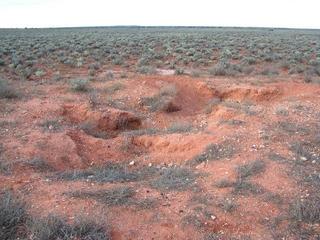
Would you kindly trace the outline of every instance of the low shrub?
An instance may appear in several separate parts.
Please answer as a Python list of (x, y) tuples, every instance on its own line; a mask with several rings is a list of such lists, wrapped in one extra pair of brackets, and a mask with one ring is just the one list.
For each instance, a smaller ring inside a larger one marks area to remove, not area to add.
[(260, 160), (257, 160), (250, 163), (240, 166), (236, 169), (237, 171), (237, 175), (239, 179), (242, 179), (254, 176), (259, 174), (265, 171), (266, 167), (266, 165), (264, 161)]
[(89, 81), (86, 79), (75, 79), (71, 81), (71, 88), (73, 91), (84, 92), (88, 91), (88, 89)]
[(116, 187), (108, 190), (94, 191), (96, 192), (79, 191), (73, 192), (69, 195), (76, 198), (86, 199), (89, 198), (89, 199), (93, 199), (106, 205), (110, 206), (125, 205), (129, 205), (132, 198), (134, 197), (135, 193), (134, 189), (129, 187)]
[(3, 98), (11, 99), (16, 98), (19, 96), (19, 95), (15, 89), (13, 87), (9, 86), (8, 82), (6, 80), (0, 79), (0, 99)]
[(319, 203), (320, 201), (319, 197), (309, 197), (311, 198), (297, 200), (290, 205), (290, 214), (293, 220), (295, 221), (309, 223), (315, 223), (319, 224), (320, 222), (320, 207)]
[(164, 169), (161, 176), (151, 182), (151, 186), (155, 188), (160, 190), (175, 191), (183, 191), (195, 186), (195, 181), (197, 177), (197, 174), (186, 168), (167, 168), (169, 169)]
[(0, 239), (7, 240), (12, 240), (19, 239), (19, 237), (24, 237), (25, 233), (24, 225), (27, 219), (27, 216), (24, 204), (17, 199), (9, 192), (5, 192), (0, 194)]
[(34, 219), (29, 223), (29, 227), (33, 240), (69, 240), (73, 239), (86, 240), (111, 240), (111, 236), (109, 230), (93, 221), (84, 219), (82, 216), (78, 216), (73, 224), (69, 224), (62, 218), (54, 215), (50, 215), (47, 217), (38, 219)]
[(225, 159), (230, 158), (236, 153), (236, 149), (233, 143), (232, 143), (228, 141), (225, 141), (221, 143), (209, 144), (206, 148), (204, 152), (196, 156), (188, 162), (192, 165), (196, 165), (207, 161)]

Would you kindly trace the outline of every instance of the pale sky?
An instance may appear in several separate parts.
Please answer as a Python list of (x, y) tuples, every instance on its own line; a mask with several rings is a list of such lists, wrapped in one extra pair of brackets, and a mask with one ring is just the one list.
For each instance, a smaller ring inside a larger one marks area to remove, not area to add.
[(268, 27), (305, 28), (315, 28), (320, 29), (320, 0), (219, 0), (191, 0), (187, 1), (167, 0), (159, 0), (155, 1), (149, 0), (74, 0), (0, 0), (0, 28), (23, 27), (57, 27), (90, 26), (133, 25), (158, 26), (156, 25), (168, 26), (172, 25), (177, 26), (235, 26)]

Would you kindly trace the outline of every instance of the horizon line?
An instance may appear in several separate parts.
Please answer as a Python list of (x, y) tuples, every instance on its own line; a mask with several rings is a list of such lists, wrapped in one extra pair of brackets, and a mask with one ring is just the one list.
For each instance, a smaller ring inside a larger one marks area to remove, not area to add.
[(270, 27), (248, 26), (220, 26), (200, 25), (196, 26), (192, 25), (101, 25), (93, 26), (95, 25), (90, 25), (88, 26), (70, 26), (62, 27), (64, 26), (42, 27), (0, 27), (1, 30), (7, 29), (8, 30), (15, 30), (19, 29), (23, 30), (30, 29), (64, 29), (85, 28), (213, 28), (220, 28), (241, 29), (258, 29), (279, 30), (308, 30), (315, 31), (320, 30), (320, 28), (311, 28), (305, 27), (307, 28), (295, 27)]

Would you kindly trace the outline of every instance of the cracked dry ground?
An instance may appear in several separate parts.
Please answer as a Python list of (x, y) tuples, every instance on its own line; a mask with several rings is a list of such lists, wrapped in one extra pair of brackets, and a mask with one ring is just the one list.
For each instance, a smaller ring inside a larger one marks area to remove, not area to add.
[(119, 78), (109, 81), (103, 78), (90, 82), (87, 92), (77, 92), (70, 90), (69, 80), (12, 82), (23, 96), (15, 100), (0, 99), (1, 113), (1, 164), (0, 185), (2, 190), (10, 190), (25, 201), (29, 215), (43, 217), (52, 214), (61, 216), (71, 222), (80, 214), (93, 218), (108, 229), (112, 239), (319, 239), (320, 159), (320, 85), (305, 83), (300, 79), (284, 77), (266, 78), (260, 76), (243, 78), (194, 78), (187, 76), (165, 76), (129, 74), (128, 78)]

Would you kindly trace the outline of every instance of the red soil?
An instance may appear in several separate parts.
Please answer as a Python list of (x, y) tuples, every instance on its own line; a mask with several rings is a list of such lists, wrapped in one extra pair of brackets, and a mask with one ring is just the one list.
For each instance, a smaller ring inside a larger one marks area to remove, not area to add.
[[(320, 103), (320, 86), (302, 83), (299, 79), (274, 79), (273, 83), (268, 83), (268, 78), (193, 78), (186, 76), (149, 76), (133, 75), (126, 79), (115, 79), (123, 84), (123, 88), (111, 95), (102, 91), (113, 83), (101, 80), (90, 83), (91, 88), (95, 88), (100, 93), (99, 106), (92, 108), (89, 104), (88, 94), (71, 92), (68, 83), (47, 81), (42, 84), (36, 84), (32, 81), (23, 83), (18, 87), (26, 97), (22, 100), (1, 100), (1, 122), (12, 122), (3, 126), (0, 131), (3, 147), (2, 158), (8, 160), (13, 167), (12, 175), (0, 175), (1, 189), (7, 188), (23, 194), (26, 201), (30, 206), (30, 213), (43, 216), (53, 212), (72, 218), (80, 212), (96, 217), (101, 222), (111, 226), (113, 239), (202, 239), (206, 233), (219, 233), (222, 240), (230, 237), (249, 236), (253, 239), (274, 239), (266, 223), (284, 213), (292, 197), (300, 194), (300, 188), (295, 179), (288, 174), (287, 166), (268, 158), (269, 153), (279, 153), (286, 157), (292, 156), (287, 147), (291, 139), (274, 127), (280, 120), (312, 125)], [(123, 163), (129, 168), (153, 166), (161, 167), (182, 166), (197, 155), (202, 153), (209, 144), (222, 142), (225, 140), (234, 142), (238, 150), (231, 158), (201, 163), (192, 170), (201, 174), (197, 181), (200, 188), (199, 193), (190, 190), (174, 192), (161, 191), (135, 183), (124, 183), (124, 185), (135, 187), (138, 199), (157, 198), (160, 204), (153, 209), (138, 210), (133, 207), (108, 207), (91, 199), (81, 200), (69, 197), (63, 193), (78, 190), (100, 190), (122, 185), (123, 183), (99, 183), (80, 181), (72, 181), (64, 182), (49, 180), (48, 174), (40, 173), (23, 163), (33, 158), (40, 158), (57, 171), (84, 169), (93, 166), (100, 166), (108, 162)], [(216, 188), (215, 183), (223, 179), (236, 180), (236, 167), (257, 159), (263, 159), (266, 164), (265, 172), (251, 178), (251, 182), (258, 184), (268, 193), (279, 194), (284, 201), (284, 205), (280, 206), (263, 198), (267, 195), (232, 195), (232, 188)], [(177, 93), (172, 101), (182, 109), (173, 113), (159, 112), (151, 113), (140, 105), (141, 98), (157, 94), (160, 88), (170, 84), (176, 85)], [(107, 139), (93, 137), (79, 129), (79, 125), (86, 122), (94, 123), (97, 130), (109, 132), (112, 137)], [(165, 131), (173, 123), (186, 122), (192, 124), (194, 131), (183, 133), (169, 133)], [(238, 207), (232, 213), (226, 212), (217, 206), (216, 202), (226, 198), (233, 199)], [(161, 134), (136, 136), (128, 136), (125, 132), (150, 128), (163, 130)], [(192, 225), (183, 224), (183, 218), (197, 213), (203, 226), (199, 229)], [(60, 127), (57, 132), (40, 126), (45, 120), (58, 119)], [(125, 110), (121, 110), (108, 106), (107, 101), (110, 98), (124, 102)], [(294, 106), (306, 104), (312, 111), (301, 115), (294, 113)], [(214, 198), (210, 203), (203, 204), (189, 200), (203, 195)], [(222, 101), (211, 109), (211, 113), (206, 113), (205, 109), (209, 101), (216, 97)], [(213, 218), (207, 218), (195, 210), (199, 206), (212, 213)], [(275, 113), (279, 107), (289, 109), (289, 117), (281, 116)], [(249, 103), (249, 109), (255, 114), (249, 114), (240, 107)], [(240, 120), (241, 124), (229, 124), (229, 120)], [(228, 106), (228, 102), (236, 103), (240, 108)], [(272, 135), (270, 140), (262, 138), (264, 134)], [(128, 164), (134, 160), (134, 167)], [(121, 123), (125, 124), (124, 128), (119, 127)]]

